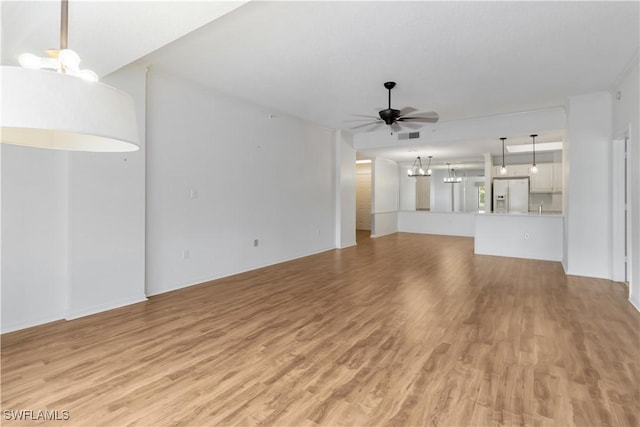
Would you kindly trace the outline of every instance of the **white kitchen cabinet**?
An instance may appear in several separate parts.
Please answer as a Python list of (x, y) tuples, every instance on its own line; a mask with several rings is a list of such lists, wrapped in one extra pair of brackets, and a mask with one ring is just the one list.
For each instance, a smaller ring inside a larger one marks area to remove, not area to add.
[(553, 177), (553, 163), (543, 163), (541, 164), (537, 164), (538, 172), (534, 174), (532, 172), (530, 175), (530, 189), (533, 194), (535, 192), (540, 193), (542, 192), (547, 193), (551, 193), (553, 190), (553, 186), (554, 182)]
[(502, 166), (501, 165), (493, 167), (493, 177), (524, 177), (529, 176), (529, 167), (528, 163), (523, 165), (506, 165), (507, 171), (507, 175), (501, 175), (500, 172)]
[(542, 163), (537, 165), (538, 169), (538, 173), (534, 174), (530, 172), (531, 164), (507, 165), (507, 175), (500, 175), (501, 164), (493, 167), (493, 178), (508, 177), (530, 177), (530, 191), (533, 193), (561, 193), (563, 189), (562, 163)]
[(553, 163), (553, 180), (552, 191), (555, 193), (559, 192), (563, 192), (563, 172), (562, 163)]
[(507, 167), (508, 169), (508, 175), (510, 176), (521, 177), (525, 177), (530, 175), (529, 171), (530, 165), (526, 164), (522, 164), (518, 165), (511, 165)]

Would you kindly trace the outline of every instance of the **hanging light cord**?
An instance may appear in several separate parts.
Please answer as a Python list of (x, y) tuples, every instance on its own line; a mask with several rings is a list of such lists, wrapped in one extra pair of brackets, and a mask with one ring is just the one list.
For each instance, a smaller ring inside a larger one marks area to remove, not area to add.
[(531, 136), (533, 140), (533, 166), (536, 166), (535, 153), (535, 139), (537, 136), (537, 134), (536, 134), (531, 135)]

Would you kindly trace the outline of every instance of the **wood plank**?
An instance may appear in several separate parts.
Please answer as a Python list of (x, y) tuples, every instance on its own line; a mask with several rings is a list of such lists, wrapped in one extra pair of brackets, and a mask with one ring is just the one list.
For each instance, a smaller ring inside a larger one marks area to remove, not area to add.
[[(474, 255), (471, 238), (398, 233), (373, 240), (358, 232), (358, 245), (296, 260), (152, 297), (150, 301), (67, 322), (56, 322), (1, 336), (1, 410), (69, 410), (72, 425), (309, 425), (426, 425), (637, 426), (640, 408), (640, 316), (626, 300), (623, 288), (610, 281), (564, 275), (560, 263)], [(3, 425), (62, 425), (64, 421), (30, 422), (3, 419)]]

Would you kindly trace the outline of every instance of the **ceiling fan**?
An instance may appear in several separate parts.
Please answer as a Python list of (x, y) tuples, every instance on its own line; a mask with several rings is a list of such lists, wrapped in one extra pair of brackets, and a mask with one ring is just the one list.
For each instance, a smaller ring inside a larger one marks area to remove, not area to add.
[[(373, 119), (366, 123), (356, 126), (350, 129), (363, 128), (369, 126), (374, 126), (366, 131), (372, 131), (384, 124), (390, 126), (392, 130), (396, 132), (401, 130), (405, 127), (412, 129), (416, 129), (421, 126), (415, 123), (436, 123), (439, 118), (438, 114), (435, 112), (417, 113), (410, 116), (417, 109), (410, 107), (406, 107), (401, 110), (391, 108), (391, 90), (396, 86), (396, 82), (385, 82), (384, 86), (388, 91), (388, 108), (379, 111), (379, 117), (363, 115), (356, 115), (368, 119)], [(354, 120), (359, 121), (366, 119)]]

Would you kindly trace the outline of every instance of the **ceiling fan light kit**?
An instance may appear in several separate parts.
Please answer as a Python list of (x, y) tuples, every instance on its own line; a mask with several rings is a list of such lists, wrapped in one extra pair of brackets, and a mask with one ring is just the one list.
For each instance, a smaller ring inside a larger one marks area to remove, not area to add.
[(2, 97), (1, 101), (2, 115), (0, 121), (2, 133), (2, 143), (40, 148), (77, 151), (102, 152), (126, 152), (138, 150), (138, 133), (134, 101), (129, 95), (117, 89), (97, 82), (98, 76), (92, 71), (79, 69), (80, 57), (67, 46), (68, 0), (62, 0), (60, 50), (49, 50), (49, 58), (40, 58), (32, 54), (23, 54), (18, 58), (22, 67), (1, 66)]

